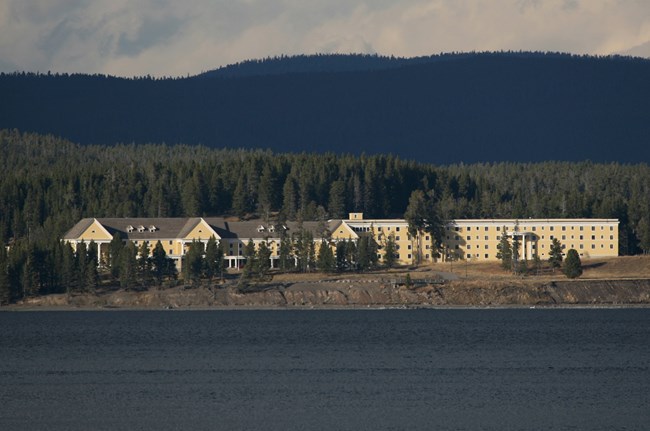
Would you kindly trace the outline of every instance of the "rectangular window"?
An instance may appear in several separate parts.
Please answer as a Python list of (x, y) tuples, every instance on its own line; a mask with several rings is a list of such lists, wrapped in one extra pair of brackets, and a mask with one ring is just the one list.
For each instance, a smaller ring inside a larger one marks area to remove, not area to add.
[(428, 236), (425, 236), (425, 240), (428, 241), (430, 240), (430, 236), (426, 235)]
[(467, 236), (466, 238), (468, 241), (471, 240), (471, 236)]
[(591, 230), (594, 231), (595, 231), (595, 226), (591, 226)]
[(593, 240), (595, 240), (595, 235), (592, 235), (591, 238)]
[(595, 244), (592, 244), (591, 247), (593, 249), (595, 249)]
[(486, 231), (488, 231), (488, 227), (487, 226), (483, 229)]
[(488, 254), (486, 254), (484, 255), (486, 259), (489, 257)]
[(472, 255), (471, 254), (467, 254), (467, 257), (468, 259), (472, 257)]
[(489, 248), (487, 244), (485, 244), (484, 248), (487, 249)]
[(551, 230), (549, 231), (551, 231), (555, 230), (554, 229), (553, 225), (552, 227), (551, 225), (549, 229)]
[(579, 228), (580, 231), (583, 231), (583, 228), (585, 227), (581, 226)]
[(583, 235), (580, 235), (579, 238), (581, 240), (583, 240)]
[(496, 230), (499, 231), (501, 230), (501, 227), (497, 226)]
[(613, 240), (614, 239), (612, 234), (611, 236), (610, 234), (610, 240)]
[(412, 246), (410, 245), (408, 245), (407, 249), (410, 250), (412, 249)]
[(566, 240), (566, 235), (562, 235), (562, 240)]
[(613, 249), (614, 247), (614, 245), (612, 244), (610, 244), (610, 249)]
[(395, 238), (397, 242), (398, 241), (400, 240), (400, 236), (396, 236)]
[(471, 249), (471, 245), (468, 244), (467, 247), (468, 250)]
[(400, 227), (396, 227), (396, 231), (399, 232), (400, 231)]
[(536, 231), (536, 227), (534, 225), (532, 228), (532, 231)]
[(489, 237), (486, 235), (484, 238), (486, 241), (489, 240)]
[(409, 253), (407, 256), (408, 259), (411, 259), (412, 257), (411, 253), (410, 255)]
[(470, 231), (471, 230), (471, 226), (468, 226), (467, 229), (467, 231)]
[(426, 259), (429, 259), (430, 257), (429, 253), (428, 255), (427, 253), (425, 256)]
[(562, 231), (566, 231), (566, 226), (562, 226)]
[(550, 240), (553, 240), (555, 238), (553, 237), (555, 236), (551, 235), (549, 236)]
[(580, 249), (583, 249), (584, 247), (583, 243), (582, 245), (581, 243), (579, 246)]
[(608, 230), (612, 231), (613, 230), (613, 226), (610, 226), (610, 229)]

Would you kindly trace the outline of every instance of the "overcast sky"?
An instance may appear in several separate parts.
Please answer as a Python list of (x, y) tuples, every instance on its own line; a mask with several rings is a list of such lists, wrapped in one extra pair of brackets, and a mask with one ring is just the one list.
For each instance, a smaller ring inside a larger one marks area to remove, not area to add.
[(569, 52), (579, 54), (604, 54), (619, 53), (650, 57), (650, 0), (282, 0), (0, 0), (0, 71), (11, 72), (18, 70), (36, 71), (101, 73), (124, 76), (144, 75), (163, 76), (192, 75), (242, 60), (286, 54), (315, 53), (373, 53), (408, 57), (454, 51), (522, 50)]

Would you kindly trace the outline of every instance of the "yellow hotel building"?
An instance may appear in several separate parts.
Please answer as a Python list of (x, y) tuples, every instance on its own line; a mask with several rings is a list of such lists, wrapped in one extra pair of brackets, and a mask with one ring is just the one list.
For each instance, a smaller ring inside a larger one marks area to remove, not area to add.
[(443, 229), (441, 257), (436, 257), (430, 234), (422, 232), (412, 238), (408, 232), (408, 223), (403, 219), (365, 219), (362, 213), (350, 213), (349, 218), (324, 222), (289, 222), (278, 226), (258, 220), (250, 221), (232, 221), (217, 217), (171, 218), (87, 218), (80, 221), (64, 235), (63, 240), (71, 243), (74, 249), (81, 241), (97, 243), (100, 262), (106, 262), (109, 251), (109, 244), (116, 234), (124, 241), (131, 241), (139, 248), (144, 241), (152, 251), (159, 240), (170, 258), (175, 259), (179, 268), (190, 243), (197, 240), (206, 244), (211, 236), (224, 245), (226, 265), (230, 268), (240, 268), (243, 262), (243, 248), (251, 239), (256, 246), (265, 240), (271, 251), (271, 262), (273, 267), (277, 266), (281, 238), (298, 232), (301, 228), (310, 232), (314, 239), (316, 251), (324, 238), (334, 250), (337, 242), (347, 240), (356, 241), (363, 235), (372, 235), (379, 245), (378, 256), (381, 262), (388, 237), (392, 237), (396, 245), (397, 260), (400, 265), (410, 265), (417, 261), (418, 252), (423, 263), (439, 260), (458, 259), (480, 262), (497, 261), (498, 245), (503, 235), (507, 235), (509, 239), (519, 238), (521, 259), (532, 259), (536, 253), (542, 261), (547, 259), (552, 239), (557, 238), (565, 249), (575, 248), (583, 258), (618, 256), (618, 219), (470, 219), (449, 221)]

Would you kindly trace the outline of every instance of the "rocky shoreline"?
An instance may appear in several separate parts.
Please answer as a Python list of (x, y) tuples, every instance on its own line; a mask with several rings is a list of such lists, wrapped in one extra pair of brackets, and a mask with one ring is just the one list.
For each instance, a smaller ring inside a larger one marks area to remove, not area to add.
[(192, 288), (179, 287), (141, 291), (108, 290), (94, 294), (83, 294), (73, 295), (61, 294), (30, 298), (20, 303), (2, 308), (11, 310), (32, 309), (195, 309), (226, 308), (239, 309), (332, 308), (418, 308), (441, 307), (521, 307), (596, 306), (650, 306), (650, 279), (617, 279), (613, 280), (587, 280), (537, 281), (523, 280), (482, 282), (478, 280), (457, 280), (414, 287), (392, 285), (385, 283), (350, 280), (331, 282), (302, 282), (278, 284), (269, 283), (252, 285), (243, 291), (233, 286), (212, 286)]

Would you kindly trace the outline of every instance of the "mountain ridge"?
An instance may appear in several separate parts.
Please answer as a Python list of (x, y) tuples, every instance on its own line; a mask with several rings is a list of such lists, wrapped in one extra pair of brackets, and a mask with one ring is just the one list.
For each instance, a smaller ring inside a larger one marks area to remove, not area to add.
[(650, 97), (650, 61), (638, 58), (573, 56), (563, 53), (510, 53), (450, 54), (412, 59), (397, 59), (369, 56), (310, 56), (273, 59), (218, 73), (209, 73), (187, 78), (152, 79), (148, 77), (133, 79), (83, 75), (0, 74), (0, 91), (8, 97), (0, 107), (0, 127), (54, 134), (84, 144), (99, 144), (160, 142), (198, 144), (219, 148), (266, 148), (281, 152), (392, 153), (402, 158), (440, 164), (502, 161), (531, 162), (550, 160), (585, 161), (650, 162), (650, 112), (647, 101)]

